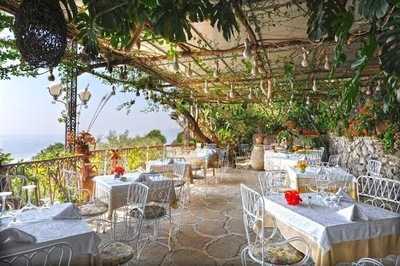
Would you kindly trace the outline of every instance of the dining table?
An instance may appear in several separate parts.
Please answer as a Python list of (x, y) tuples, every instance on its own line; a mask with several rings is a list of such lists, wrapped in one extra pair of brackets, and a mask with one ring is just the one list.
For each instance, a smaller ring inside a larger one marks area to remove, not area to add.
[[(153, 185), (154, 185), (158, 182), (165, 180), (172, 180), (167, 177), (161, 174), (157, 173), (146, 173), (137, 171), (133, 172), (126, 173), (122, 176), (126, 179), (117, 178), (113, 175), (103, 175), (94, 177), (93, 180), (95, 183), (95, 197), (96, 199), (108, 204), (108, 218), (111, 219), (114, 211), (121, 207), (126, 206), (129, 187), (132, 183), (137, 182), (142, 183), (148, 186), (151, 191)], [(176, 197), (175, 190), (172, 188), (170, 198), (171, 204), (174, 204), (176, 201)], [(151, 200), (149, 197), (147, 201)], [(168, 190), (168, 187), (164, 188)]]
[(298, 168), (294, 166), (289, 166), (286, 168), (288, 175), (288, 179), (289, 187), (300, 192), (311, 192), (311, 190), (316, 190), (316, 180), (323, 170), (325, 176), (329, 181), (331, 187), (341, 188), (346, 188), (347, 192), (355, 199), (356, 189), (355, 187), (356, 177), (342, 168), (338, 166), (330, 167), (322, 166), (309, 166), (303, 171)]
[(193, 177), (191, 164), (187, 162), (183, 159), (171, 158), (172, 159), (167, 159), (151, 160), (147, 162), (146, 163), (146, 172), (163, 173), (169, 173), (173, 172), (173, 168), (175, 164), (181, 165), (182, 166), (186, 168), (184, 172), (186, 176), (183, 176), (183, 179), (189, 181), (187, 182), (193, 183)]
[[(278, 193), (263, 197), (265, 212), (264, 225), (273, 218), (281, 234), (287, 239), (293, 237), (302, 237), (310, 247), (312, 259), (316, 265), (335, 265), (339, 263), (350, 263), (364, 257), (376, 257), (381, 258), (393, 254), (400, 254), (400, 214), (381, 208), (354, 201), (348, 197), (339, 202), (337, 206), (326, 205), (320, 199), (319, 193), (301, 193), (303, 201), (300, 205), (288, 205), (282, 193)], [(305, 245), (297, 242), (292, 243), (300, 252), (305, 252)], [(344, 215), (350, 210), (357, 210), (359, 216)]]
[[(100, 242), (99, 236), (91, 229), (86, 221), (82, 219), (76, 207), (71, 203), (59, 203), (48, 207), (39, 207), (21, 212), (20, 210), (14, 211), (10, 217), (5, 217), (1, 218), (0, 229), (0, 258), (9, 256), (18, 252), (22, 252), (62, 242), (68, 244), (72, 249), (72, 260), (71, 265), (89, 265), (92, 260), (97, 254), (97, 248)], [(15, 236), (15, 232), (18, 232), (18, 237), (11, 237)]]
[(264, 153), (264, 169), (267, 170), (286, 170), (288, 166), (294, 167), (297, 163), (299, 160), (303, 160), (305, 159), (305, 155), (303, 154), (284, 151), (265, 150)]

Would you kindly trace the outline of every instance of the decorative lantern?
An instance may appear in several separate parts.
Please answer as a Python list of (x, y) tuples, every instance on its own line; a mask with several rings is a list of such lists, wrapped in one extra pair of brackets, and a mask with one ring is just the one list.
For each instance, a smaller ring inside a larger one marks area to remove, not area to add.
[(58, 1), (50, 0), (24, 0), (21, 4), (15, 16), (15, 34), (17, 47), (21, 53), (23, 59), (31, 66), (44, 68), (45, 67), (51, 68), (57, 66), (64, 54), (67, 43), (67, 24), (62, 10)]

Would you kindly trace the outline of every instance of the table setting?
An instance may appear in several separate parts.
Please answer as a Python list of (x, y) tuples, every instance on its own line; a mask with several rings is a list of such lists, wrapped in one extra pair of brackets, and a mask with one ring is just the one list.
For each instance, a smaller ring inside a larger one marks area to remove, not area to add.
[(29, 209), (9, 210), (2, 209), (2, 214), (0, 218), (0, 257), (8, 256), (15, 253), (63, 242), (69, 244), (72, 248), (74, 262), (88, 262), (91, 256), (97, 255), (97, 247), (101, 240), (81, 216), (76, 206), (71, 203), (59, 203), (49, 206), (42, 207), (34, 206), (31, 202)]
[[(108, 204), (108, 217), (111, 218), (115, 210), (126, 205), (128, 193), (129, 186), (134, 182), (138, 182), (143, 183), (148, 186), (151, 191), (153, 185), (160, 181), (165, 180), (169, 180), (169, 178), (161, 174), (152, 172), (143, 172), (138, 171), (125, 173), (117, 177), (114, 175), (107, 175), (97, 176), (92, 179), (95, 183), (95, 197), (96, 199)], [(171, 195), (171, 206), (174, 206), (176, 202), (175, 190), (172, 189), (171, 192), (174, 195)], [(151, 197), (147, 199), (151, 202)]]
[[(283, 193), (271, 193), (263, 198), (265, 211), (264, 224), (271, 224), (272, 217), (281, 234), (286, 238), (299, 236), (305, 238), (312, 250), (312, 257), (316, 265), (335, 265), (340, 262), (352, 262), (361, 257), (384, 257), (391, 254), (400, 254), (400, 214), (366, 204), (355, 201), (342, 189), (335, 193), (325, 191), (301, 193), (295, 190), (290, 190)], [(301, 251), (302, 246), (296, 247)]]

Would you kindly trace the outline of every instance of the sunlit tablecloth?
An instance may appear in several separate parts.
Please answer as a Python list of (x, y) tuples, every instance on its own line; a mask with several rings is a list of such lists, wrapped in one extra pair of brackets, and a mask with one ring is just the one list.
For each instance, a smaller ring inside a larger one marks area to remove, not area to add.
[[(129, 185), (135, 182), (139, 182), (138, 178), (139, 179), (141, 172), (133, 172), (124, 174), (127, 179), (126, 181), (122, 181), (119, 179), (115, 179), (113, 175), (109, 175), (97, 176), (93, 178), (95, 185), (95, 197), (108, 204), (108, 217), (112, 217), (112, 214), (114, 210), (126, 205), (128, 193)], [(146, 174), (146, 180), (140, 180), (143, 183), (149, 186), (149, 190), (155, 182), (165, 179), (158, 174)], [(172, 189), (171, 201), (175, 201), (176, 197), (174, 189)], [(152, 176), (157, 178), (156, 180), (152, 180)]]
[[(286, 203), (282, 194), (270, 196), (264, 199), (266, 211), (276, 218), (278, 227), (283, 235), (287, 238), (298, 236), (303, 237), (310, 245), (312, 249), (312, 256), (316, 265), (334, 265), (339, 262), (347, 262), (354, 261), (361, 257), (384, 257), (391, 254), (400, 254), (400, 214), (388, 211), (383, 209), (360, 203), (358, 204), (362, 211), (369, 219), (368, 221), (348, 221), (344, 217), (337, 213), (338, 209), (315, 205), (311, 207), (305, 205), (291, 206)], [(344, 208), (354, 203), (347, 201), (341, 201), (341, 208)], [(308, 195), (314, 195), (305, 193), (301, 196), (306, 199)], [(295, 246), (301, 250), (305, 247)]]
[(297, 163), (300, 160), (304, 160), (305, 158), (304, 154), (291, 153), (287, 152), (276, 152), (272, 150), (266, 150), (264, 153), (264, 169), (267, 170), (285, 170), (290, 166), (294, 167)]
[(48, 209), (30, 210), (18, 214), (16, 222), (10, 223), (12, 219), (4, 219), (2, 224), (0, 226), (0, 232), (7, 228), (16, 228), (35, 237), (36, 241), (35, 243), (12, 245), (12, 246), (0, 248), (0, 256), (6, 256), (21, 251), (28, 250), (57, 243), (64, 242), (68, 244), (72, 247), (73, 255), (75, 257), (82, 255), (95, 255), (97, 252), (97, 247), (100, 242), (100, 238), (96, 234), (88, 225), (84, 219), (74, 219), (56, 220), (52, 218), (71, 205), (71, 203), (66, 203), (64, 204), (56, 204)]
[[(288, 173), (289, 183), (290, 188), (297, 190), (301, 192), (307, 192), (310, 186), (315, 186), (315, 179), (318, 175), (322, 167), (307, 167), (305, 172), (301, 172), (298, 168), (290, 166), (286, 168)], [(341, 185), (347, 185), (349, 189), (353, 189), (353, 182), (355, 181), (355, 177), (342, 168), (338, 167), (325, 167), (325, 169), (327, 176), (332, 182), (332, 184)]]
[(174, 165), (177, 165), (185, 167), (183, 179), (188, 181), (192, 184), (192, 169), (190, 163), (188, 163), (179, 159), (173, 159), (172, 164), (170, 159), (166, 159), (168, 160), (153, 160), (146, 162), (146, 172), (164, 173), (169, 172), (173, 172), (174, 170)]

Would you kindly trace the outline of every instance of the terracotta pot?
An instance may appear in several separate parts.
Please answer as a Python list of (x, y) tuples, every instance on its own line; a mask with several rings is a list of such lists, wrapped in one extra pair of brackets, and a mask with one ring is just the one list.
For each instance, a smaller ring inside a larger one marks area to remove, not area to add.
[(253, 149), (251, 153), (251, 158), (250, 162), (252, 169), (259, 170), (264, 170), (264, 146), (262, 145), (254, 145)]
[(261, 133), (257, 133), (255, 134), (254, 134), (253, 138), (254, 144), (259, 145), (263, 144), (264, 136), (265, 135)]
[(297, 125), (296, 121), (292, 120), (287, 120), (285, 124), (288, 129), (294, 129), (298, 126)]

